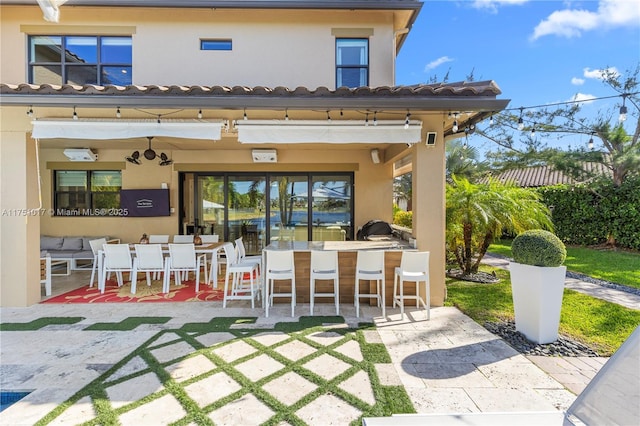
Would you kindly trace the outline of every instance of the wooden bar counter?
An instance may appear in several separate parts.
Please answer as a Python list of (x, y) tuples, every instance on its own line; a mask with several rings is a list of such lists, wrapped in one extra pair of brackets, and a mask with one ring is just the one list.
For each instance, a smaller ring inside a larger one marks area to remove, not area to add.
[[(285, 250), (294, 250), (296, 285), (296, 303), (310, 303), (310, 258), (312, 250), (338, 250), (339, 276), (339, 294), (340, 303), (353, 303), (354, 298), (355, 273), (357, 250), (385, 250), (385, 276), (386, 306), (392, 306), (394, 268), (400, 265), (403, 250), (415, 250), (401, 240), (386, 240), (382, 241), (274, 241), (263, 250), (263, 265), (270, 251)], [(333, 292), (332, 281), (317, 281), (316, 292)], [(290, 285), (288, 281), (282, 283), (281, 289), (277, 280), (275, 286), (275, 292), (286, 292)], [(361, 293), (375, 293), (375, 281), (370, 283), (370, 291), (365, 290), (366, 282), (362, 281), (361, 286)], [(405, 293), (410, 294), (415, 294), (415, 285), (411, 283), (405, 283)], [(331, 303), (332, 298), (317, 298), (316, 303)], [(277, 298), (275, 303), (289, 303), (288, 298)], [(365, 303), (365, 299), (361, 299), (361, 303)]]

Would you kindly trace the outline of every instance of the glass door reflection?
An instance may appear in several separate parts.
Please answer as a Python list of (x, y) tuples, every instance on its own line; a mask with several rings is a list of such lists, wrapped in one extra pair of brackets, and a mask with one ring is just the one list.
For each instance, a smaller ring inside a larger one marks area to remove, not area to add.
[(280, 240), (285, 241), (309, 241), (308, 230), (309, 215), (308, 208), (309, 202), (307, 194), (308, 190), (308, 179), (306, 175), (271, 175), (269, 187), (270, 211), (269, 217), (270, 225), (270, 241)]
[(227, 241), (233, 241), (242, 236), (247, 254), (259, 254), (264, 246), (266, 225), (265, 190), (265, 175), (244, 175), (232, 175), (228, 176), (227, 190), (228, 194), (227, 203), (228, 214), (227, 231)]

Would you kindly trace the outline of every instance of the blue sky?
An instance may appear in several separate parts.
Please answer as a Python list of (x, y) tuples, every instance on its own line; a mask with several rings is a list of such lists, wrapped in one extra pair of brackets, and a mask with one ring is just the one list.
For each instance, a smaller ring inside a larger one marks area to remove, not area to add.
[[(441, 82), (447, 73), (449, 82), (462, 81), (472, 72), (475, 80), (494, 80), (503, 92), (500, 98), (512, 100), (507, 108), (518, 108), (566, 101), (610, 96), (616, 94), (597, 78), (601, 68), (613, 67), (622, 73), (634, 69), (640, 62), (640, 0), (592, 0), (586, 1), (496, 0), (441, 1), (425, 0), (422, 10), (398, 56), (396, 68), (396, 84), (403, 85), (431, 82), (432, 77)], [(616, 109), (622, 99), (616, 99), (583, 103), (583, 115), (591, 117), (601, 110)], [(474, 136), (476, 145), (483, 149), (498, 149), (495, 145), (478, 136)], [(559, 147), (582, 142), (579, 138), (564, 138), (551, 144)]]

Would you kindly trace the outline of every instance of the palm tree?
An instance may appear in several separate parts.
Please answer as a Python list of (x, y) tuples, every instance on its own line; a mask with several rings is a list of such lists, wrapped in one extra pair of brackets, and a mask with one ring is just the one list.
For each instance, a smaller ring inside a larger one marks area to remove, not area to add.
[(544, 228), (553, 229), (549, 210), (540, 200), (540, 196), (533, 190), (491, 180), (485, 184), (474, 184), (465, 178), (452, 177), (453, 183), (446, 185), (446, 238), (447, 248), (454, 256), (464, 275), (476, 273), (482, 259), (491, 243), (502, 235), (503, 231), (518, 233), (528, 229)]

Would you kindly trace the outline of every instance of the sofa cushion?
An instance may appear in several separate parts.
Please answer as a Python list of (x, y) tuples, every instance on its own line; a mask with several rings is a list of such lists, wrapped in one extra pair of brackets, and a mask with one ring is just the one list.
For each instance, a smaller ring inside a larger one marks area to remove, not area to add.
[(63, 244), (61, 249), (67, 251), (79, 251), (83, 249), (83, 241), (82, 237), (64, 237)]
[(59, 251), (49, 251), (49, 255), (53, 258), (58, 259), (72, 259), (74, 254), (79, 252), (77, 250), (69, 251), (61, 250), (57, 250)]
[(61, 250), (63, 245), (63, 241), (64, 241), (63, 237), (55, 237), (41, 236), (40, 241), (40, 250)]
[(92, 260), (94, 257), (93, 253), (91, 250), (85, 251), (87, 250), (84, 250), (73, 253), (72, 258), (75, 259), (88, 259)]

